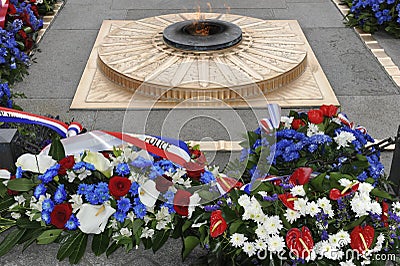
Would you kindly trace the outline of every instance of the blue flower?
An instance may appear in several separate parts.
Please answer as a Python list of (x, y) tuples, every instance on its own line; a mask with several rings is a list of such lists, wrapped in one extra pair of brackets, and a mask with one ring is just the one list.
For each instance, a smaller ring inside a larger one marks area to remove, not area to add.
[(87, 185), (85, 184), (81, 184), (83, 183), (79, 184), (77, 192), (78, 195), (82, 195), (86, 194)]
[(72, 214), (67, 222), (66, 221), (65, 228), (67, 228), (69, 230), (76, 230), (80, 224), (78, 220), (75, 216), (76, 215)]
[(206, 184), (216, 181), (216, 180), (213, 174), (209, 171), (203, 171), (205, 172), (201, 174), (201, 176), (200, 181), (205, 184)]
[(118, 175), (122, 176), (126, 176), (130, 174), (130, 170), (128, 164), (126, 163), (121, 163), (117, 165), (116, 170), (115, 170)]
[(173, 202), (173, 198), (174, 200), (175, 193), (172, 193), (174, 192), (167, 190), (169, 191), (166, 191), (164, 195), (163, 194), (164, 198), (168, 201), (167, 202), (172, 204)]
[(16, 178), (21, 178), (24, 171), (23, 171), (21, 167), (17, 167), (16, 172)]
[(53, 201), (50, 199), (45, 199), (42, 203), (42, 210), (46, 212), (51, 213), (53, 211), (54, 205)]
[(114, 212), (114, 217), (118, 222), (123, 223), (126, 217), (126, 213), (118, 211), (115, 214)]
[(167, 207), (168, 209), (169, 214), (177, 213), (176, 212), (174, 208), (174, 205), (169, 203), (164, 203), (160, 206), (163, 207)]
[(153, 164), (152, 162), (148, 160), (143, 158), (144, 157), (139, 156), (139, 157), (135, 159), (135, 160), (131, 162), (131, 165), (137, 168), (141, 168), (141, 169), (149, 167)]
[(57, 189), (54, 195), (54, 201), (58, 204), (60, 204), (65, 201), (67, 197), (67, 193), (66, 192), (63, 184), (60, 184)]
[(59, 171), (60, 166), (61, 165), (57, 164), (46, 170), (46, 172), (42, 175), (38, 176), (38, 179), (42, 181), (45, 185), (46, 184), (52, 181), (54, 177), (58, 174), (58, 169)]
[(130, 192), (132, 196), (134, 196), (138, 195), (138, 188), (141, 186), (136, 182), (132, 182), (131, 187), (129, 191)]
[(45, 194), (47, 189), (44, 184), (43, 185), (42, 183), (38, 185), (35, 189), (34, 193), (34, 197), (37, 199), (39, 199), (40, 196)]
[(117, 201), (117, 204), (118, 210), (125, 213), (128, 212), (131, 207), (131, 203), (129, 199), (124, 197)]
[(135, 206), (134, 206), (133, 210), (135, 214), (139, 219), (143, 219), (146, 214), (147, 210), (145, 205), (142, 203), (141, 203), (139, 198), (135, 198), (134, 202)]
[(87, 200), (90, 204), (95, 205), (99, 204), (99, 195), (96, 193), (92, 191), (91, 191), (85, 194), (86, 201)]
[(44, 210), (41, 214), (41, 218), (43, 222), (44, 221), (47, 225), (50, 224), (51, 220), (50, 213), (45, 211)]

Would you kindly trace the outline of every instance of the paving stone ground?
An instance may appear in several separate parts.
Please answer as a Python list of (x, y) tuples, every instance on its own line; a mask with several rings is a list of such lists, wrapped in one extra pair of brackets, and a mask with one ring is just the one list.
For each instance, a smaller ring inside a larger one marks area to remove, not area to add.
[[(345, 27), (343, 23), (343, 17), (330, 0), (284, 0), (214, 1), (210, 0), (215, 12), (225, 12), (224, 2), (230, 6), (230, 13), (266, 19), (297, 19), (303, 30), (337, 96), (343, 111), (347, 113), (350, 119), (367, 127), (373, 136), (380, 139), (395, 135), (400, 119), (398, 108), (400, 101), (399, 89), (353, 30)], [(68, 110), (103, 19), (138, 19), (146, 17), (179, 12), (195, 11), (198, 5), (207, 11), (207, 1), (181, 0), (66, 0), (65, 5), (40, 43), (41, 52), (36, 54), (36, 63), (31, 66), (29, 76), (16, 86), (16, 91), (23, 92), (28, 97), (17, 102), (26, 110), (34, 113), (60, 115), (63, 120), (74, 119), (81, 122), (88, 130), (99, 129), (121, 131), (123, 127), (124, 111), (76, 111)], [(104, 256), (96, 257), (89, 251), (80, 265), (188, 265), (203, 253), (198, 249), (184, 262), (180, 261), (181, 245), (179, 241), (169, 241), (165, 247), (156, 254), (140, 249), (127, 254), (121, 249), (108, 259)], [(228, 113), (213, 111), (205, 112), (197, 109), (198, 116), (204, 116), (184, 126), (178, 136), (182, 139), (200, 139), (208, 137), (214, 139), (227, 139), (229, 135), (217, 123), (236, 123), (231, 121)], [(56, 259), (58, 244), (46, 246), (33, 245), (22, 254), (18, 248), (0, 259), (0, 265), (67, 265), (67, 261), (59, 263)], [(400, 41), (380, 33), (375, 36), (396, 64), (400, 65)], [(160, 132), (164, 119), (168, 114), (167, 110), (151, 112), (152, 119), (147, 126), (147, 133), (156, 134)], [(255, 128), (257, 123), (249, 110), (239, 111), (240, 116), (245, 122), (244, 128)], [(384, 153), (382, 159), (388, 171), (390, 169), (391, 153)], [(243, 131), (233, 130), (230, 138), (239, 139)], [(226, 162), (227, 154), (217, 154), (217, 162)], [(182, 111), (176, 115), (182, 118), (188, 115), (187, 111)], [(132, 115), (140, 120), (143, 113), (139, 111)], [(203, 117), (207, 114), (213, 115), (214, 121)], [(167, 132), (172, 129), (162, 128)]]

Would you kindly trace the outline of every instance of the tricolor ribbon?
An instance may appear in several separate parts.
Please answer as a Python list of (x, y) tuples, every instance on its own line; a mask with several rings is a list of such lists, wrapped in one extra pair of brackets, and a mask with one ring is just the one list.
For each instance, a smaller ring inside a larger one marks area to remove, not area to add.
[(268, 110), (270, 118), (264, 118), (259, 121), (259, 124), (262, 129), (268, 134), (272, 132), (273, 130), (279, 128), (281, 117), (281, 109), (279, 105), (277, 104), (268, 104)]
[(365, 127), (361, 126), (355, 126), (353, 122), (350, 122), (345, 114), (341, 113), (339, 113), (338, 116), (338, 118), (341, 122), (343, 124), (354, 130), (357, 130), (364, 134), (367, 134), (367, 129)]

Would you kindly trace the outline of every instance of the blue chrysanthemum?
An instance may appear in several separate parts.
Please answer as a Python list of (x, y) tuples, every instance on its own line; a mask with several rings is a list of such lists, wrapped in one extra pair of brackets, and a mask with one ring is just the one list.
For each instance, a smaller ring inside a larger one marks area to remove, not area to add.
[(15, 176), (17, 177), (15, 178), (22, 178), (22, 175), (24, 171), (23, 171), (21, 167), (17, 167)]
[(128, 212), (131, 207), (131, 203), (129, 199), (124, 197), (117, 201), (117, 204), (118, 210), (125, 213)]
[(205, 172), (201, 174), (201, 176), (200, 181), (205, 184), (206, 184), (216, 181), (216, 180), (213, 174), (209, 171), (203, 171)]
[(53, 201), (50, 199), (45, 199), (42, 203), (42, 210), (46, 212), (51, 213), (53, 211), (54, 205)]
[(114, 217), (118, 222), (123, 223), (126, 217), (126, 213), (118, 211), (114, 213)]
[(140, 156), (137, 158), (132, 162), (131, 161), (131, 165), (137, 168), (141, 168), (141, 169), (149, 167), (153, 164), (152, 162), (148, 160), (143, 158), (143, 157)]
[(74, 214), (72, 214), (67, 222), (66, 221), (65, 228), (67, 228), (69, 230), (76, 230), (80, 224), (78, 219), (77, 218)]
[(44, 184), (39, 184), (35, 189), (34, 193), (34, 197), (37, 199), (39, 199), (40, 196), (45, 194), (47, 189)]
[(130, 174), (130, 170), (128, 164), (126, 163), (122, 163), (118, 164), (115, 170), (118, 175), (123, 176), (128, 176)]
[(65, 201), (67, 197), (67, 193), (66, 192), (63, 184), (60, 184), (57, 189), (54, 195), (54, 201), (58, 204), (60, 204)]
[(134, 196), (138, 195), (138, 188), (141, 186), (136, 182), (132, 182), (131, 187), (129, 191), (130, 192), (132, 196)]
[(45, 211), (44, 210), (41, 214), (41, 218), (43, 222), (44, 221), (47, 225), (50, 224), (51, 220), (50, 213)]

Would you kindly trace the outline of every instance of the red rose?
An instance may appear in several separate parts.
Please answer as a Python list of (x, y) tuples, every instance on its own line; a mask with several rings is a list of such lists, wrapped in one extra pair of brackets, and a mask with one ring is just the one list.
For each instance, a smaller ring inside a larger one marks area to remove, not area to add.
[(308, 227), (304, 226), (300, 229), (296, 228), (292, 228), (287, 232), (286, 239), (286, 243), (289, 249), (298, 257), (303, 258), (307, 258), (310, 254), (314, 246), (314, 242), (312, 237), (311, 232)]
[[(20, 193), (17, 191), (11, 190), (7, 188), (7, 194), (11, 196), (17, 195)], [(12, 180), (16, 178), (16, 176), (14, 175), (10, 177), (10, 180)]]
[(67, 156), (59, 161), (60, 167), (58, 173), (60, 175), (65, 175), (67, 170), (68, 170), (72, 169), (75, 163), (74, 156)]
[(200, 157), (202, 153), (200, 150), (190, 150), (191, 155), (192, 159), (196, 159)]
[(173, 185), (173, 182), (169, 180), (165, 177), (163, 176), (159, 176), (161, 177), (157, 177), (155, 181), (156, 183), (156, 188), (159, 192), (164, 193), (168, 190), (169, 187)]
[(67, 203), (63, 203), (63, 204), (56, 205), (50, 215), (51, 220), (51, 224), (60, 229), (64, 228), (66, 223), (69, 219), (72, 213), (72, 208), (71, 204)]
[(310, 110), (308, 113), (308, 118), (311, 123), (318, 124), (322, 123), (324, 120), (324, 116), (322, 111), (320, 110)]
[(337, 114), (338, 108), (336, 106), (332, 105), (322, 105), (320, 108), (320, 109), (323, 113), (324, 116), (328, 117), (332, 117)]
[(357, 225), (350, 234), (350, 238), (351, 240), (350, 244), (351, 248), (361, 254), (370, 248), (373, 242), (375, 233), (374, 228), (368, 225), (364, 227)]
[(312, 172), (313, 172), (312, 168), (306, 167), (303, 167), (296, 169), (289, 179), (289, 183), (293, 185), (303, 185), (308, 183), (311, 177)]
[(222, 216), (222, 211), (220, 210), (216, 210), (211, 213), (210, 222), (210, 236), (214, 238), (215, 238), (223, 234), (227, 227), (227, 224), (225, 220)]
[(200, 180), (201, 174), (203, 174), (205, 170), (203, 164), (200, 164), (196, 162), (188, 162), (184, 164), (184, 166), (187, 172), (187, 174), (189, 177), (198, 181)]
[(303, 120), (299, 119), (295, 119), (293, 120), (291, 125), (294, 130), (297, 130), (302, 127), (305, 126), (305, 122)]
[(174, 211), (175, 209), (176, 213), (182, 216), (188, 216), (188, 207), (190, 203), (190, 198), (192, 195), (190, 192), (182, 190), (178, 190), (175, 195), (173, 202), (174, 206)]
[(113, 196), (117, 199), (118, 199), (121, 197), (126, 195), (129, 191), (131, 187), (131, 181), (127, 178), (125, 177), (115, 176), (111, 178), (108, 185), (110, 193)]

